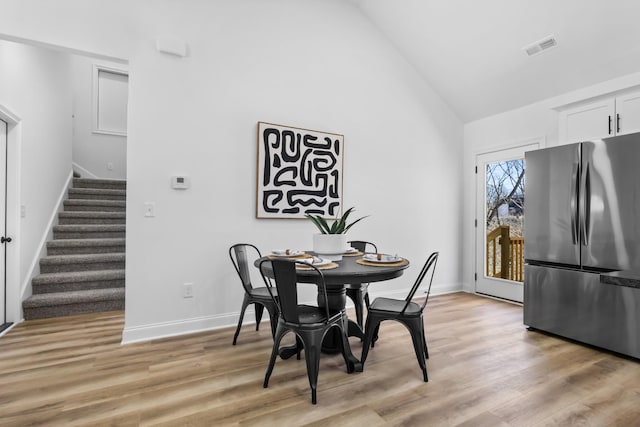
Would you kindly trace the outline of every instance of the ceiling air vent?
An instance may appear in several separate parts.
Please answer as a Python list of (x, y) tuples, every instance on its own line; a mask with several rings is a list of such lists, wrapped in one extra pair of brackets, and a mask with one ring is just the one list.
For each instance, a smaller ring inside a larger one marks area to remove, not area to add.
[(528, 56), (532, 56), (554, 47), (558, 45), (554, 36), (548, 36), (542, 39), (524, 47), (523, 46), (523, 50), (527, 53)]

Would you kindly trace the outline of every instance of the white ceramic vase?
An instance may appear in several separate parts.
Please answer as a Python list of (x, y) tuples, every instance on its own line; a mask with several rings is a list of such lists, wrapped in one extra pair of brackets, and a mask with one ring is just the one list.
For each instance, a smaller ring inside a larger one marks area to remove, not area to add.
[(347, 249), (347, 240), (345, 234), (313, 234), (313, 250), (319, 257), (333, 261), (338, 261), (342, 260), (342, 255)]

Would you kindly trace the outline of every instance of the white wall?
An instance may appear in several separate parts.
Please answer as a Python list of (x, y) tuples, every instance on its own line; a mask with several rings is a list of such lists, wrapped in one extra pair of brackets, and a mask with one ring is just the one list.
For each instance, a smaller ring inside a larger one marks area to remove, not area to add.
[(517, 109), (466, 124), (464, 128), (464, 222), (463, 250), (463, 285), (465, 290), (471, 291), (475, 289), (473, 278), (475, 267), (475, 230), (473, 223), (475, 218), (476, 184), (476, 177), (474, 170), (477, 155), (483, 153), (519, 145), (526, 141), (543, 138), (547, 147), (565, 143), (559, 140), (558, 122), (560, 110), (566, 106), (583, 100), (616, 92), (640, 84), (640, 72), (587, 87)]
[[(0, 102), (21, 118), (21, 140), (17, 152), (9, 152), (9, 162), (19, 162), (19, 203), (26, 208), (26, 216), (20, 219), (19, 230), (8, 230), (15, 238), (14, 244), (19, 245), (20, 283), (8, 283), (14, 292), (16, 287), (27, 286), (31, 268), (39, 253), (43, 238), (47, 231), (71, 172), (71, 86), (69, 76), (69, 57), (65, 54), (0, 40)], [(12, 309), (13, 321), (19, 320), (19, 313)]]
[[(95, 64), (112, 68), (126, 70), (124, 65), (77, 55), (71, 55), (73, 91), (73, 163), (78, 166), (83, 177), (113, 179), (126, 179), (126, 136), (112, 135), (93, 132), (93, 69)], [(108, 163), (112, 165), (112, 170), (107, 167)]]
[[(350, 231), (350, 237), (375, 241), (381, 250), (406, 256), (414, 263), (403, 279), (371, 285), (371, 292), (404, 294), (429, 252), (441, 250), (434, 291), (460, 289), (461, 259), (462, 124), (387, 41), (351, 3), (338, 0), (243, 0), (175, 2), (169, 1), (136, 1), (130, 14), (110, 22), (119, 34), (112, 40), (103, 25), (91, 26), (104, 6), (96, 4), (89, 13), (74, 0), (56, 2), (58, 13), (66, 18), (65, 25), (47, 23), (39, 9), (19, 7), (17, 1), (0, 16), (0, 28), (13, 37), (33, 39), (129, 60), (129, 78), (126, 312), (125, 342), (235, 323), (243, 294), (227, 255), (229, 245), (242, 241), (254, 242), (265, 251), (277, 247), (310, 248), (314, 226), (305, 220), (255, 220), (256, 162), (256, 122), (263, 121), (345, 134), (344, 205), (356, 206), (357, 214), (372, 216)], [(158, 36), (184, 40), (190, 49), (186, 59), (160, 53), (154, 49)], [(192, 185), (188, 191), (171, 190), (171, 175), (188, 174)], [(143, 202), (156, 202), (156, 218), (143, 218)], [(181, 284), (194, 282), (194, 299), (181, 298)], [(33, 15), (16, 26), (6, 15), (27, 16), (27, 11)]]

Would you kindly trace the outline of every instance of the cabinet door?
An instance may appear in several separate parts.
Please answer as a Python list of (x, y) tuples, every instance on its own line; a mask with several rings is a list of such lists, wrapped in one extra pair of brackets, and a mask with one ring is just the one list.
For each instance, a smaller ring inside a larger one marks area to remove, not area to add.
[(614, 98), (606, 99), (576, 107), (563, 112), (563, 120), (566, 127), (566, 142), (577, 142), (602, 138), (614, 135), (615, 121), (615, 102)]
[(616, 98), (616, 130), (618, 135), (621, 135), (638, 132), (640, 131), (640, 91), (626, 95), (620, 96)]

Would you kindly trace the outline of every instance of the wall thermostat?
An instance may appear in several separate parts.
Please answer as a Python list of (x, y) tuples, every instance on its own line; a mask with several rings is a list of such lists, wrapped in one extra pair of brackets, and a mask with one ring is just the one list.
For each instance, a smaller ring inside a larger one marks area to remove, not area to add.
[(172, 188), (177, 189), (188, 189), (190, 185), (190, 181), (188, 177), (184, 176), (173, 176), (171, 182), (172, 180)]

